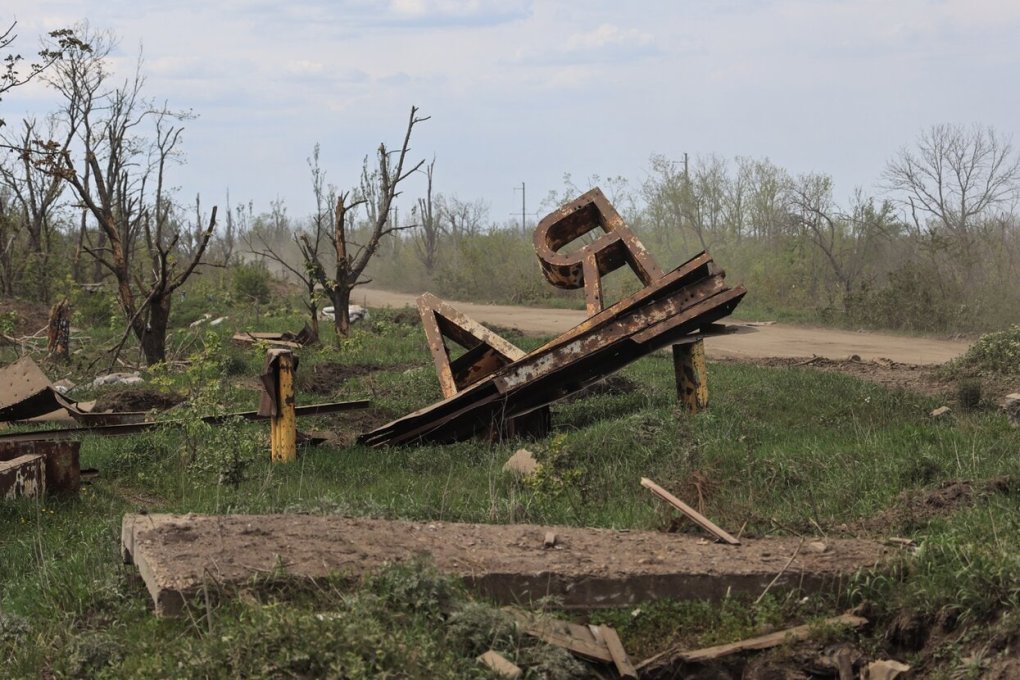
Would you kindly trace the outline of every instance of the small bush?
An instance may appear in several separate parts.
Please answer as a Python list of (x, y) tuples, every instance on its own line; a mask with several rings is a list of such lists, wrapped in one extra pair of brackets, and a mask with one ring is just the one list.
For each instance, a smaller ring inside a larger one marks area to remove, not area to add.
[(266, 304), (271, 301), (270, 274), (267, 268), (263, 265), (255, 263), (239, 265), (234, 271), (233, 288), (235, 294), (241, 301), (258, 304)]
[(1007, 330), (991, 333), (981, 336), (978, 341), (973, 344), (963, 356), (953, 362), (952, 368), (961, 369), (969, 369), (977, 373), (993, 375), (1020, 375), (1020, 325), (1013, 325)]

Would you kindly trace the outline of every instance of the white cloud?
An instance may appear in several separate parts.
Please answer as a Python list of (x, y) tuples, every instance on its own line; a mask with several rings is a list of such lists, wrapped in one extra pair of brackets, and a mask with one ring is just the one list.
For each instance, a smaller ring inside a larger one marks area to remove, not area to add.
[(576, 33), (569, 36), (566, 42), (566, 50), (572, 52), (579, 51), (596, 50), (611, 47), (622, 47), (627, 48), (640, 47), (648, 47), (654, 43), (653, 35), (635, 29), (622, 30), (615, 25), (606, 23), (586, 33)]
[(287, 68), (288, 73), (298, 76), (312, 76), (321, 74), (324, 70), (324, 66), (321, 62), (301, 59), (288, 61)]

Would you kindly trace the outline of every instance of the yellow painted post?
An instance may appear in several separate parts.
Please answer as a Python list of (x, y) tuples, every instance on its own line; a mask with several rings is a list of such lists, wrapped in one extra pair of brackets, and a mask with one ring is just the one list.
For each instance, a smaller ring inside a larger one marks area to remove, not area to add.
[(673, 359), (678, 397), (681, 405), (684, 409), (692, 413), (696, 413), (708, 407), (707, 366), (703, 340), (699, 339), (690, 343), (673, 345)]
[(276, 383), (277, 415), (271, 418), (271, 457), (273, 462), (284, 462), (293, 461), (297, 459), (296, 438), (296, 422), (294, 380), (294, 362), (293, 353), (289, 351), (279, 352), (277, 359)]

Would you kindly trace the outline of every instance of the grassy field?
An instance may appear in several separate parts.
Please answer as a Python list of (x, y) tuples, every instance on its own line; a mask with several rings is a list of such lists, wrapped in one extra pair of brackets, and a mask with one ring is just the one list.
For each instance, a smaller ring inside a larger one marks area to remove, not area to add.
[[(479, 442), (377, 451), (349, 444), (308, 448), (294, 465), (269, 464), (267, 425), (233, 423), (213, 428), (197, 423), (121, 438), (88, 437), (82, 443), (82, 465), (100, 470), (76, 498), (0, 504), (0, 677), (489, 677), (473, 658), (490, 647), (505, 651), (534, 677), (589, 677), (591, 671), (562, 652), (519, 636), (500, 611), (473, 598), (424, 564), (395, 565), (360, 583), (338, 577), (326, 583), (264, 582), (191, 606), (188, 617), (170, 622), (152, 617), (145, 588), (119, 557), (119, 523), (124, 512), (262, 513), (306, 512), (423, 520), (548, 523), (598, 527), (666, 529), (673, 518), (637, 484), (648, 476), (687, 499), (702, 500), (707, 513), (721, 525), (751, 535), (911, 537), (919, 546), (914, 557), (881, 574), (861, 573), (845, 591), (823, 598), (776, 592), (756, 603), (733, 597), (721, 603), (663, 601), (633, 610), (597, 611), (591, 619), (616, 625), (631, 656), (641, 659), (677, 641), (692, 645), (719, 643), (863, 606), (875, 623), (855, 643), (872, 658), (896, 655), (935, 677), (979, 677), (1011, 650), (1020, 625), (1013, 611), (1020, 598), (1020, 552), (1014, 539), (1020, 529), (1020, 432), (987, 404), (935, 421), (927, 414), (939, 401), (808, 368), (768, 368), (729, 363), (710, 365), (711, 409), (694, 417), (677, 411), (670, 358), (665, 353), (638, 361), (600, 393), (555, 405), (553, 436), (525, 444), (543, 464), (539, 475), (524, 483), (500, 470), (520, 442)], [(416, 317), (405, 312), (379, 312), (341, 346), (301, 350), (299, 403), (369, 397), (372, 410), (301, 421), (301, 429), (334, 431), (347, 443), (355, 432), (436, 400), (440, 391)], [(174, 340), (191, 354), (189, 364), (150, 373), (148, 386), (188, 396), (190, 403), (172, 417), (255, 408), (261, 351), (229, 346), (227, 330), (179, 331)], [(259, 321), (259, 331), (300, 327), (299, 316), (282, 314)], [(311, 381), (318, 368), (351, 376), (334, 384)], [(541, 340), (510, 337), (527, 349)]]

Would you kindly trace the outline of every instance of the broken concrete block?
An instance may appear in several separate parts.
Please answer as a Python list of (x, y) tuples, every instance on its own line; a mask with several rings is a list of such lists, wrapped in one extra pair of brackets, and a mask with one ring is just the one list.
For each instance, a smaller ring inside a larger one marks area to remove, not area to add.
[(545, 548), (551, 548), (555, 546), (557, 542), (557, 534), (553, 531), (547, 531), (545, 534), (543, 544)]
[(943, 406), (933, 410), (930, 414), (931, 417), (936, 419), (943, 418), (947, 416), (951, 413), (951, 408), (947, 406)]
[(532, 453), (528, 449), (521, 448), (516, 451), (511, 458), (507, 460), (503, 467), (503, 471), (513, 473), (519, 476), (524, 477), (530, 476), (536, 472), (539, 466)]
[(477, 658), (479, 662), (486, 666), (500, 676), (514, 680), (522, 676), (522, 669), (511, 662), (499, 653), (493, 650), (489, 650)]
[(909, 665), (893, 660), (879, 660), (871, 663), (867, 666), (862, 677), (868, 680), (893, 680), (912, 669)]
[(45, 465), (44, 456), (37, 454), (28, 454), (6, 461), (0, 462), (0, 493), (4, 500), (12, 500), (16, 498), (42, 498), (45, 494)]

